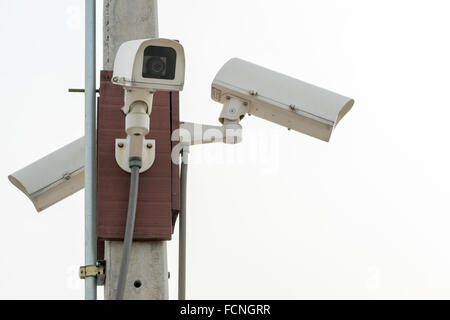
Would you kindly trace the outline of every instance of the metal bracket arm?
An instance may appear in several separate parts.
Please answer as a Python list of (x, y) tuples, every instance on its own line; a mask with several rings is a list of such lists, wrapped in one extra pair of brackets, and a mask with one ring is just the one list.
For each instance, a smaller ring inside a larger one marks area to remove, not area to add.
[(180, 129), (175, 133), (173, 141), (179, 141), (183, 145), (197, 145), (215, 143), (237, 144), (242, 141), (242, 126), (237, 122), (232, 123), (228, 122), (222, 126), (215, 126), (186, 122), (182, 122), (180, 125)]

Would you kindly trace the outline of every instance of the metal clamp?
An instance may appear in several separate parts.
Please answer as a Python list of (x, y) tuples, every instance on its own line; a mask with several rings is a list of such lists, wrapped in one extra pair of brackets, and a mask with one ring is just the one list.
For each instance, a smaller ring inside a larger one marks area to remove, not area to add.
[(79, 278), (83, 280), (89, 277), (96, 277), (97, 279), (97, 285), (102, 287), (105, 283), (106, 274), (105, 271), (105, 265), (106, 265), (105, 261), (98, 261), (96, 265), (82, 266), (79, 270)]
[[(131, 173), (130, 164), (130, 159), (129, 155), (131, 146), (129, 137), (126, 139), (116, 139), (115, 155), (116, 161), (122, 170), (126, 172)], [(142, 147), (143, 153), (142, 162), (142, 166), (139, 173), (143, 173), (149, 170), (153, 165), (155, 161), (156, 157), (156, 140), (145, 140), (144, 138)]]

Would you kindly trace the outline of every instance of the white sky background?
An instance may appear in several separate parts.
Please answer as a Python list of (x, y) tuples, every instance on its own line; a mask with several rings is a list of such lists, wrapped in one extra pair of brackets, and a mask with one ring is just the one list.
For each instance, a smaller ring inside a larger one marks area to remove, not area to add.
[[(230, 58), (239, 57), (354, 98), (356, 105), (339, 125), (328, 144), (253, 117), (243, 120), (245, 141), (239, 146), (210, 145), (192, 148), (188, 203), (188, 299), (414, 298), (450, 298), (450, 202), (449, 198), (450, 158), (448, 123), (450, 116), (449, 87), (450, 75), (450, 1), (363, 1), (357, 0), (321, 1), (175, 1), (159, 0), (160, 37), (179, 39), (185, 48), (187, 59), (186, 87), (181, 96), (181, 119), (216, 125), (221, 106), (210, 99), (210, 85), (217, 71)], [(69, 87), (82, 88), (84, 80), (84, 1), (54, 0), (36, 1), (0, 0), (0, 72), (2, 157), (0, 171), (1, 212), (0, 217), (0, 299), (83, 299), (84, 285), (77, 275), (78, 267), (84, 263), (83, 226), (84, 197), (82, 192), (37, 215), (32, 203), (7, 180), (7, 175), (84, 135), (84, 95), (66, 93)], [(177, 240), (169, 244), (170, 293), (173, 300), (177, 295)], [(98, 0), (98, 69), (102, 66), (101, 4)]]

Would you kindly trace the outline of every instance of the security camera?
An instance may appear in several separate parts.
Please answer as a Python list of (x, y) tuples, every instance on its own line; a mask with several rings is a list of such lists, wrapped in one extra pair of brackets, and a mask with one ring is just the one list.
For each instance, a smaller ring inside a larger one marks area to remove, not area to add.
[[(126, 125), (127, 139), (116, 139), (116, 160), (119, 166), (126, 172), (130, 172), (130, 162), (137, 159), (142, 162), (140, 172), (146, 172), (152, 165), (155, 158), (156, 142), (152, 140), (145, 140), (145, 136), (150, 132), (150, 118), (153, 101), (153, 96), (156, 91), (182, 91), (184, 86), (185, 70), (185, 59), (184, 50), (179, 42), (166, 39), (145, 39), (125, 42), (118, 50), (115, 61), (112, 82), (123, 87), (125, 91), (125, 98), (123, 111), (126, 115)], [(146, 148), (151, 144), (152, 148)]]
[(212, 84), (212, 99), (223, 104), (223, 108), (219, 120), (224, 125), (238, 124), (246, 114), (251, 114), (294, 130), (328, 142), (335, 127), (339, 122), (350, 110), (354, 104), (354, 100), (349, 98), (251, 63), (240, 59), (234, 58), (227, 62), (218, 73)]
[(130, 110), (130, 106), (137, 101), (144, 101), (147, 105), (147, 113), (150, 115), (153, 101), (153, 94), (157, 91), (182, 91), (184, 87), (185, 71), (185, 56), (183, 47), (179, 42), (166, 39), (143, 39), (141, 40), (134, 40), (123, 43), (120, 47), (116, 55), (112, 80), (112, 83), (124, 87), (125, 91), (125, 105), (123, 110), (127, 115)]
[(40, 212), (84, 188), (85, 140), (83, 137), (24, 168), (9, 176), (9, 181), (25, 194), (33, 203), (37, 211)]
[(242, 127), (240, 123), (246, 114), (254, 115), (288, 128), (328, 142), (335, 127), (354, 105), (354, 100), (257, 65), (240, 59), (234, 58), (227, 62), (218, 73), (212, 84), (212, 99), (224, 105), (218, 120), (222, 123), (221, 127), (186, 122), (182, 122), (178, 131), (173, 134), (173, 141), (180, 141), (182, 145), (194, 145), (218, 142), (230, 144), (236, 144), (242, 142)]
[(114, 65), (113, 83), (119, 85), (132, 89), (140, 88), (152, 91), (183, 91), (185, 72), (185, 56), (183, 47), (179, 42), (166, 39), (144, 39), (129, 41), (121, 45), (117, 53)]

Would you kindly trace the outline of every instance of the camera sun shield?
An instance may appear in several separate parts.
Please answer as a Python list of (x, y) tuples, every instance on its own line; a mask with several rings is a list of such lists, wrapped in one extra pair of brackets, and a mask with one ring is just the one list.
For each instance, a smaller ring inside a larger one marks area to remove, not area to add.
[[(328, 142), (335, 127), (354, 105), (354, 100), (344, 96), (274, 71), (238, 58), (234, 58), (227, 62), (218, 73), (213, 82), (211, 94), (212, 99), (225, 105), (235, 98), (247, 104), (247, 113), (288, 128)], [(230, 108), (233, 112), (233, 118), (236, 114), (236, 108)], [(220, 121), (225, 120), (222, 114)]]

